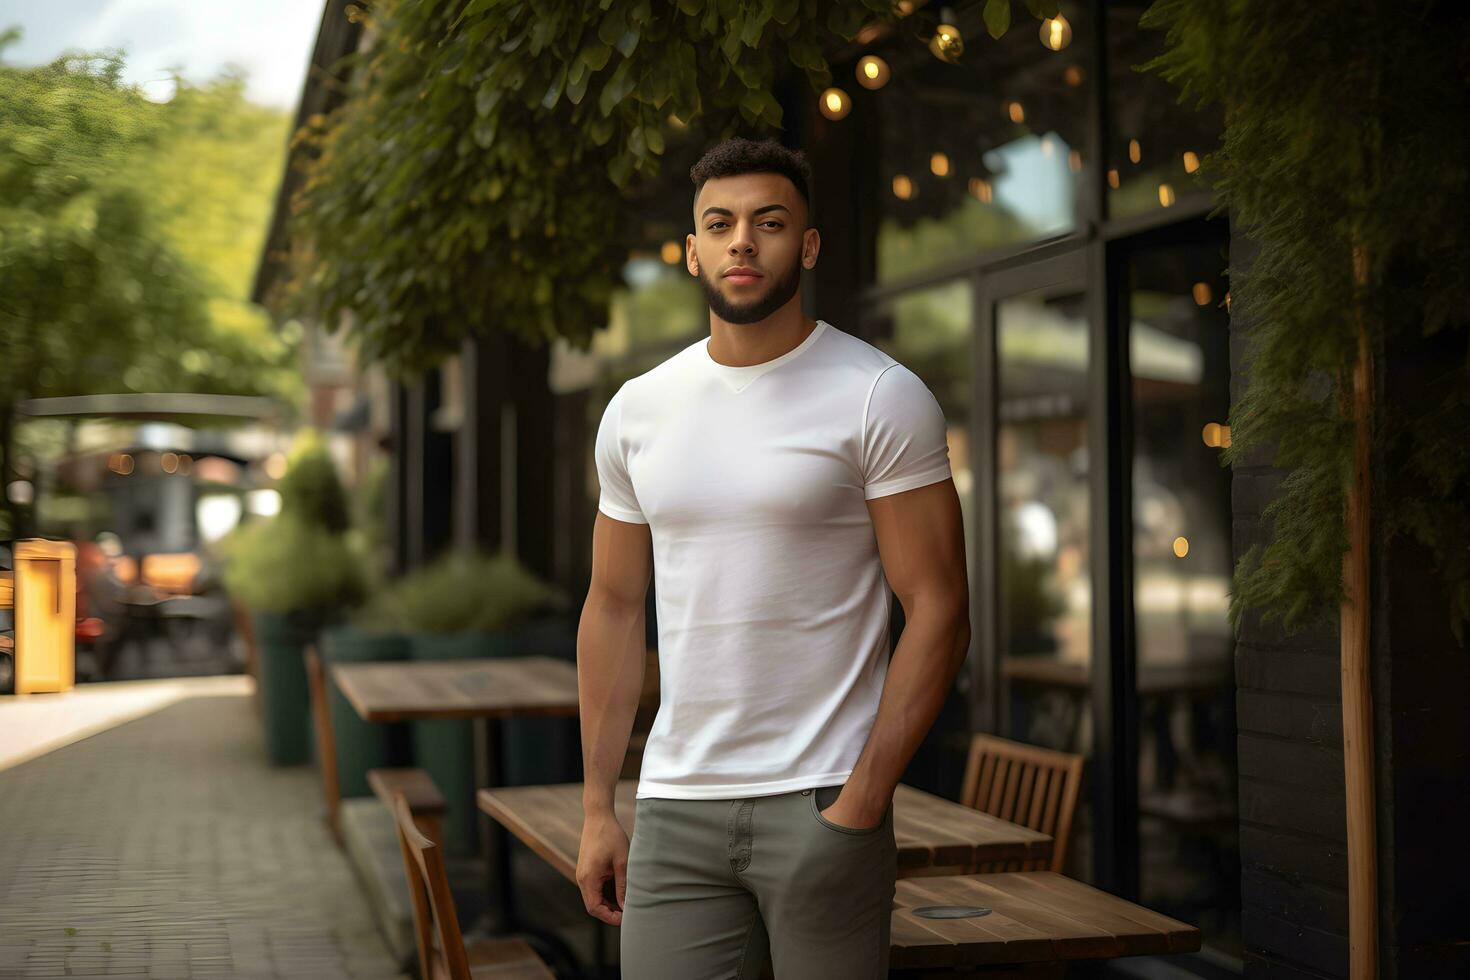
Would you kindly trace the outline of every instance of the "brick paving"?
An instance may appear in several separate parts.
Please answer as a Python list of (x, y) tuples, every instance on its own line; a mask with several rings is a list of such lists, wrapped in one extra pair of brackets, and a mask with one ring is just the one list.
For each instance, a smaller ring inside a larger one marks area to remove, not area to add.
[[(0, 772), (0, 977), (66, 977), (89, 976), (291, 978), (392, 978), (400, 976), (374, 926), (355, 873), (323, 825), (320, 785), (313, 767), (271, 768), (265, 761), (257, 719), (246, 696), (189, 697), (153, 713)], [(0, 713), (0, 741), (5, 738), (5, 714)]]

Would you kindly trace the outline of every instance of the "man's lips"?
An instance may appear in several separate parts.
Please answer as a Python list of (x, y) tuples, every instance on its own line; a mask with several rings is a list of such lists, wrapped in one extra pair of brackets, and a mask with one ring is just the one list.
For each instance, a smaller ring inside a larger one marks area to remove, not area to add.
[(724, 274), (723, 278), (732, 283), (738, 285), (743, 285), (756, 282), (761, 277), (760, 274), (749, 270), (732, 270)]

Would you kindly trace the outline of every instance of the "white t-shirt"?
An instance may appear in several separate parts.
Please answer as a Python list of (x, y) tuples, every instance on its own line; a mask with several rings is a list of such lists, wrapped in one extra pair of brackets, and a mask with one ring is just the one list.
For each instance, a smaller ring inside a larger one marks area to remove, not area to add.
[(622, 385), (605, 410), (594, 445), (602, 513), (620, 521), (649, 524), (654, 561), (661, 701), (645, 747), (637, 798), (716, 799), (768, 795), (843, 781), (850, 775), (875, 720), (890, 655), (889, 616), (892, 600), (865, 501), (950, 478), (945, 416), (933, 395), (914, 373), (874, 346), (820, 321), (800, 345), (778, 358), (746, 367), (723, 366), (709, 357), (707, 337)]

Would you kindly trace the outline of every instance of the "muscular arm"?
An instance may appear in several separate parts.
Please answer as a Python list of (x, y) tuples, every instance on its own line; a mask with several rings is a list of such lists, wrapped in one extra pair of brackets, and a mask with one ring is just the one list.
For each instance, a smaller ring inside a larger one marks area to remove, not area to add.
[(906, 767), (938, 715), (967, 653), (970, 637), (968, 585), (960, 504), (953, 481), (948, 480), (867, 501), (885, 574), (905, 613), (905, 626), (890, 662), (874, 726), (842, 794), (823, 814), (838, 823), (859, 828), (878, 824)]
[[(649, 525), (617, 521), (598, 511), (594, 526), (591, 582), (578, 627), (577, 650), (579, 709), (584, 771), (584, 824), (578, 858), (577, 879), (589, 914), (616, 926), (621, 923), (621, 907), (625, 892), (628, 840), (614, 816), (614, 797), (642, 687), (646, 651), (644, 609), (652, 565)], [(615, 902), (610, 902), (602, 890), (608, 879), (615, 883)]]

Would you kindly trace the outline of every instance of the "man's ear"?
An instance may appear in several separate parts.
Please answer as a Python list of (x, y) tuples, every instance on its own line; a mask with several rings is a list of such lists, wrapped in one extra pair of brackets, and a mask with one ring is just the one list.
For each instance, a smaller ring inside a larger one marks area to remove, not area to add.
[(805, 229), (803, 240), (802, 264), (804, 268), (811, 269), (815, 267), (820, 250), (820, 235), (816, 227)]
[(685, 249), (686, 267), (687, 271), (693, 276), (698, 277), (699, 273), (697, 254), (695, 248), (695, 236), (689, 233), (686, 237)]

